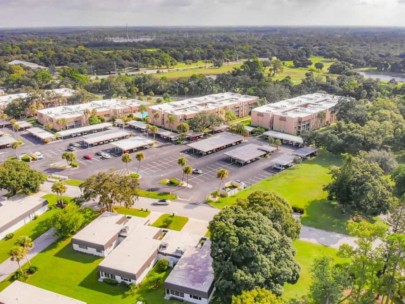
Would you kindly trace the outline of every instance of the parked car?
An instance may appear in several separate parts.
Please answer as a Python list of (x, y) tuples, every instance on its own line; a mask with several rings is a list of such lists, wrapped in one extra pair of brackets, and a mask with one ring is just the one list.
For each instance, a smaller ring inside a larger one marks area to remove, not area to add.
[(198, 175), (203, 174), (203, 171), (199, 169), (193, 169), (192, 172), (192, 174), (194, 174)]
[(76, 151), (76, 148), (73, 146), (69, 145), (66, 150), (69, 151)]
[(110, 159), (111, 157), (111, 155), (110, 154), (105, 152), (101, 152), (100, 155), (103, 159)]
[(91, 154), (87, 154), (83, 156), (83, 158), (89, 160), (93, 159), (93, 156)]
[(155, 201), (151, 204), (156, 205), (161, 205), (165, 206), (170, 205), (168, 204), (172, 201), (164, 199), (159, 199), (161, 200)]
[(272, 169), (280, 171), (282, 171), (286, 168), (278, 164), (276, 164), (272, 166)]
[(44, 158), (43, 154), (39, 152), (35, 152), (30, 155), (33, 160), (39, 160)]

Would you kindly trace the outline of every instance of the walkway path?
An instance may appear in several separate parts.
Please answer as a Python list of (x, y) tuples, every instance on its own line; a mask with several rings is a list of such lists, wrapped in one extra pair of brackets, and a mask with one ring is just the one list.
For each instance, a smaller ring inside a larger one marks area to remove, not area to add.
[[(135, 208), (142, 208), (161, 213), (174, 213), (177, 215), (181, 215), (199, 221), (209, 222), (220, 210), (205, 204), (193, 204), (182, 201), (177, 202), (173, 202), (168, 206), (157, 206), (150, 204), (156, 199), (152, 199), (140, 197), (135, 203)], [(339, 248), (343, 244), (355, 245), (355, 238), (342, 234), (306, 226), (302, 226), (300, 236), (300, 240), (323, 245), (335, 248)], [(68, 188), (65, 195), (74, 197), (80, 195), (80, 188), (72, 186), (67, 186)], [(41, 190), (49, 192), (52, 185), (51, 183), (45, 182), (41, 188)]]
[[(34, 241), (34, 247), (31, 252), (27, 256), (30, 260), (53, 243), (59, 238), (54, 235), (54, 229), (51, 229), (36, 239)], [(6, 279), (13, 273), (18, 270), (18, 263), (9, 259), (0, 264), (0, 283)]]

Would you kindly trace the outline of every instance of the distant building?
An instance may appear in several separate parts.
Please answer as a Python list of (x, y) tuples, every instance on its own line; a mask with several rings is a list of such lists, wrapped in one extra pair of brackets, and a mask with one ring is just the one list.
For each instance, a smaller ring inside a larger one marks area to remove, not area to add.
[(14, 60), (10, 62), (7, 64), (12, 65), (18, 65), (29, 68), (34, 69), (46, 69), (46, 67), (39, 65), (35, 63), (19, 60)]
[(339, 100), (345, 97), (319, 93), (301, 96), (269, 104), (256, 108), (252, 111), (252, 125), (258, 127), (290, 134), (299, 135), (307, 131), (313, 130), (333, 123), (336, 119), (336, 106)]
[(85, 304), (87, 303), (65, 296), (40, 288), (34, 286), (20, 281), (16, 280), (9, 286), (0, 293), (0, 303), (3, 304)]
[[(150, 106), (148, 109), (149, 115), (153, 124), (169, 129), (176, 130), (177, 126), (182, 122), (191, 119), (200, 113), (206, 112), (216, 114), (223, 116), (225, 111), (231, 111), (238, 117), (249, 116), (253, 108), (257, 106), (259, 98), (255, 96), (251, 96), (228, 92), (187, 99), (181, 101), (173, 102)], [(168, 121), (170, 116), (174, 118), (173, 122)], [(155, 113), (159, 113), (156, 119)]]
[(166, 299), (175, 299), (191, 303), (200, 304), (208, 304), (210, 301), (214, 292), (214, 272), (212, 267), (211, 246), (210, 240), (206, 240), (203, 244), (194, 248), (189, 248), (180, 259), (167, 278), (164, 284)]
[[(51, 124), (53, 129), (60, 130), (66, 128), (75, 128), (84, 126), (88, 124), (88, 119), (91, 113), (95, 112), (97, 116), (104, 118), (106, 121), (110, 121), (113, 117), (117, 118), (131, 114), (137, 113), (141, 105), (146, 105), (147, 103), (142, 101), (134, 100), (108, 99), (110, 100), (100, 100), (82, 104), (56, 107), (39, 110), (37, 112), (37, 120), (43, 125)], [(66, 127), (58, 123), (61, 119), (66, 120)]]
[(41, 215), (48, 210), (48, 203), (44, 199), (33, 196), (24, 196), (26, 197), (17, 196), (5, 201), (0, 202), (0, 239), (3, 239), (6, 235), (15, 231), (26, 224), (33, 220), (37, 216)]

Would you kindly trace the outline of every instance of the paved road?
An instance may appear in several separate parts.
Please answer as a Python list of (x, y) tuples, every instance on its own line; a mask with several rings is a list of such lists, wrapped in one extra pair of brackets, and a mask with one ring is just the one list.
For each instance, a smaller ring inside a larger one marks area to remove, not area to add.
[[(54, 229), (51, 229), (36, 239), (34, 241), (34, 247), (27, 257), (31, 260), (32, 258), (45, 249), (57, 240), (57, 238), (54, 234)], [(13, 273), (18, 270), (18, 263), (9, 259), (0, 264), (0, 283), (6, 279)], [(22, 261), (21, 264), (25, 264), (26, 261)]]

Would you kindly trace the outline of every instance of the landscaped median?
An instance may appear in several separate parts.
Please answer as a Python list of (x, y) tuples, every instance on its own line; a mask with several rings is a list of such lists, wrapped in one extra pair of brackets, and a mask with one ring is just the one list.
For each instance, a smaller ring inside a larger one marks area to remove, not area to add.
[(188, 221), (187, 217), (172, 215), (174, 214), (162, 214), (152, 225), (152, 226), (160, 228), (170, 229), (178, 231), (181, 231)]
[(151, 213), (150, 211), (142, 209), (129, 208), (121, 207), (114, 207), (114, 211), (121, 214), (128, 215), (145, 218), (146, 217)]
[(237, 199), (241, 199), (245, 198), (250, 194), (256, 191), (272, 191), (284, 198), (295, 208), (305, 210), (301, 220), (304, 225), (315, 227), (321, 229), (343, 233), (346, 233), (346, 223), (350, 216), (342, 214), (341, 210), (334, 204), (327, 200), (327, 193), (323, 189), (331, 180), (330, 167), (336, 165), (341, 165), (342, 161), (340, 157), (323, 151), (320, 151), (318, 156), (312, 160), (306, 161), (294, 167), (281, 172), (269, 178), (251, 186), (232, 197), (222, 198), (216, 202), (209, 203), (214, 207), (222, 208), (236, 203)]

